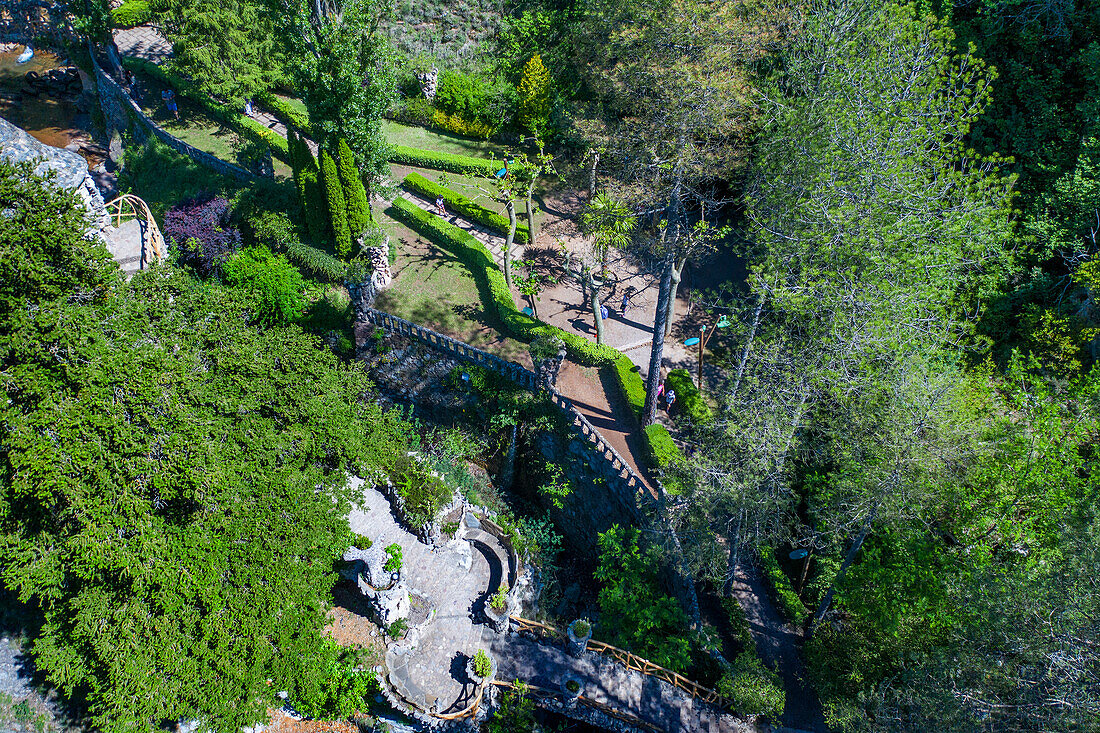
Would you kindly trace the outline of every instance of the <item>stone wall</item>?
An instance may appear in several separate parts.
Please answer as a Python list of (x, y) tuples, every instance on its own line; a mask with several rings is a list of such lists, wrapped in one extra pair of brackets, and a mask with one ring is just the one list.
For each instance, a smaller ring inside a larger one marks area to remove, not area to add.
[(84, 204), (89, 214), (89, 235), (103, 237), (103, 231), (110, 225), (102, 196), (90, 175), (86, 161), (76, 153), (41, 143), (23, 130), (0, 117), (0, 155), (14, 162), (36, 162), (35, 173), (43, 176), (52, 172), (55, 185), (75, 193)]
[[(108, 139), (114, 140), (116, 133), (120, 133), (138, 142), (144, 142), (151, 135), (175, 151), (216, 172), (246, 182), (256, 180), (258, 176), (244, 169), (191, 146), (162, 129), (152, 119), (148, 117), (117, 81), (104, 71), (93, 58), (94, 68), (100, 105), (106, 122)], [(112, 158), (117, 151), (112, 150)]]
[(73, 29), (70, 17), (62, 3), (45, 0), (0, 0), (0, 42), (11, 42), (30, 43), (41, 40), (46, 40), (52, 45), (62, 45), (79, 41), (80, 37)]

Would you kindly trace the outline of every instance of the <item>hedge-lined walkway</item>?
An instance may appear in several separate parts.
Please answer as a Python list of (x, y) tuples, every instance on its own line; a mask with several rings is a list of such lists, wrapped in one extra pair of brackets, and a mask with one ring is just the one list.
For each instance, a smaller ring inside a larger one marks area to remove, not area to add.
[[(499, 263), (503, 261), (502, 253), (505, 239), (498, 234), (468, 220), (460, 215), (448, 210), (447, 215), (444, 219), (449, 223), (462, 229), (482, 243), (490, 252), (495, 260)], [(415, 204), (422, 209), (431, 213), (436, 214), (434, 202), (430, 202), (402, 188), (399, 195), (403, 198)], [(513, 261), (520, 260), (524, 257), (525, 249), (522, 245), (513, 242), (512, 253)]]

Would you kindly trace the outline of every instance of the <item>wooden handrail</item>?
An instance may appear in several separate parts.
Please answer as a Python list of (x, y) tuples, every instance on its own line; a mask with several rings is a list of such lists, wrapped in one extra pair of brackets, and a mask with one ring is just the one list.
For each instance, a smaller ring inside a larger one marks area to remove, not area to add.
[[(728, 709), (730, 702), (719, 693), (677, 673), (627, 651), (593, 639), (588, 642), (587, 649), (608, 656), (629, 669), (663, 680), (698, 699)], [(558, 639), (566, 638), (564, 633), (550, 625), (516, 616), (510, 616), (510, 620), (516, 623), (517, 630), (538, 633)]]
[[(116, 227), (120, 226), (124, 220), (134, 218), (144, 221), (146, 226), (143, 236), (143, 256), (145, 245), (149, 245), (156, 260), (163, 260), (166, 256), (166, 249), (163, 236), (146, 202), (133, 194), (125, 193), (109, 202), (105, 206)], [(143, 266), (151, 258), (143, 257)]]
[[(577, 698), (577, 702), (636, 727), (662, 733), (662, 729), (634, 715), (620, 711), (608, 705), (582, 695)], [(531, 697), (539, 699), (557, 699), (562, 694), (554, 690), (524, 683), (525, 690)], [(493, 681), (495, 686), (513, 690), (518, 689), (513, 682)]]

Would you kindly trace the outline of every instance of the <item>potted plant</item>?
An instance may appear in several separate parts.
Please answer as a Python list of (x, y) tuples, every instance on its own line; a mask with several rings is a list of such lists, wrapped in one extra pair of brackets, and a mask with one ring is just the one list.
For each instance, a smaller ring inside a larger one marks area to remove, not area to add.
[(587, 619), (578, 619), (570, 623), (567, 628), (568, 648), (569, 653), (575, 656), (578, 656), (587, 650), (587, 645), (592, 636), (592, 625)]
[(584, 690), (582, 679), (571, 673), (567, 673), (562, 680), (561, 687), (563, 694), (563, 703), (566, 707), (570, 707), (574, 706)]
[(484, 649), (479, 649), (474, 656), (469, 659), (467, 666), (467, 675), (478, 685), (482, 685), (490, 683), (495, 676), (497, 666), (495, 660)]
[(509, 622), (508, 603), (507, 593), (508, 589), (507, 584), (502, 583), (495, 593), (486, 601), (486, 614), (493, 628), (499, 633), (505, 633), (508, 629)]

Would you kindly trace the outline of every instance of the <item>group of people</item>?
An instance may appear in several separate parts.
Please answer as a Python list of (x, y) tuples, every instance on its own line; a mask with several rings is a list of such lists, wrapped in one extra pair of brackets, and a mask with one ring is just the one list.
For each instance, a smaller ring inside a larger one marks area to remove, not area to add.
[(659, 384), (656, 394), (657, 400), (659, 404), (663, 399), (666, 411), (671, 413), (672, 408), (676, 401), (676, 393), (672, 388), (666, 389), (666, 385), (663, 379)]

